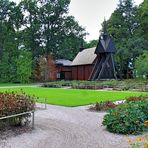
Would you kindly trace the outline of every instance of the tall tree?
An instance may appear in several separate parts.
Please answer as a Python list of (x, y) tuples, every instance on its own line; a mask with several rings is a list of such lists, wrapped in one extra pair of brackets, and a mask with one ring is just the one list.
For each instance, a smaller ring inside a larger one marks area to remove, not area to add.
[[(15, 59), (16, 59), (18, 54), (17, 51), (17, 44), (18, 46), (17, 38), (16, 27), (17, 29), (18, 25), (19, 24), (15, 23), (16, 19), (16, 10), (17, 8), (15, 3), (14, 2), (10, 2), (7, 0), (4, 0), (0, 1), (0, 36), (1, 34), (0, 40), (1, 58), (1, 67), (6, 73), (5, 74), (6, 76), (3, 75), (1, 75), (2, 80), (3, 78), (3, 76), (5, 77), (7, 76), (8, 77), (7, 80), (11, 82), (15, 81), (16, 79), (16, 68)], [(7, 69), (6, 71), (5, 70), (6, 63), (8, 64)]]
[[(5, 72), (8, 77), (7, 80), (12, 82), (16, 81), (17, 69), (18, 62), (16, 62), (20, 55), (20, 51), (22, 47), (26, 50), (32, 53), (33, 64), (31, 68), (35, 69), (36, 62), (39, 57), (46, 54), (47, 61), (50, 54), (55, 58), (61, 58), (72, 59), (78, 51), (79, 47), (80, 47), (81, 41), (85, 35), (85, 29), (80, 26), (79, 25), (72, 16), (68, 16), (68, 7), (71, 0), (23, 0), (17, 5), (9, 0), (1, 0), (0, 3), (0, 54), (1, 58), (0, 65), (0, 69), (5, 69), (6, 64), (8, 64), (8, 68)], [(11, 75), (7, 74), (11, 72)]]
[[(65, 58), (72, 59), (75, 54), (76, 54), (78, 47), (80, 44), (80, 38), (84, 38), (82, 37), (85, 36), (85, 30), (76, 22), (72, 16), (68, 16), (68, 8), (70, 1), (71, 0), (63, 0), (59, 1), (55, 0), (40, 0), (36, 1), (32, 0), (23, 0), (20, 4), (21, 9), (23, 14), (25, 14), (23, 24), (24, 28), (22, 32), (22, 40), (24, 40), (25, 45), (27, 49), (30, 49), (33, 53), (33, 57), (39, 56), (40, 54), (44, 55), (44, 54), (48, 55), (51, 54), (56, 58), (60, 58), (64, 57)], [(68, 52), (67, 56), (63, 56), (63, 52)]]
[(137, 14), (137, 19), (138, 23), (139, 27), (138, 25), (138, 30), (137, 30), (140, 36), (144, 38), (147, 43), (148, 46), (148, 30), (147, 32), (148, 28), (148, 12), (147, 14), (148, 10), (148, 0), (144, 0), (144, 2), (139, 6)]
[(120, 68), (123, 78), (127, 78), (128, 76), (129, 71), (131, 71), (131, 66), (128, 65), (134, 65), (134, 59), (142, 53), (143, 53), (143, 48), (144, 48), (142, 43), (144, 42), (142, 38), (137, 37), (136, 32), (136, 31), (138, 27), (138, 22), (136, 18), (137, 12), (137, 8), (134, 4), (133, 0), (120, 0), (119, 4), (117, 8), (112, 14), (110, 19), (109, 19), (107, 23), (108, 25), (108, 30), (109, 32), (112, 36), (115, 42), (117, 49), (116, 59), (120, 66)]
[[(60, 58), (65, 58), (71, 60), (73, 60), (74, 56), (78, 53), (81, 46), (82, 42), (86, 42), (84, 41), (84, 37), (86, 34), (85, 29), (83, 27), (79, 26), (78, 22), (76, 22), (73, 16), (69, 16), (65, 18), (64, 17), (64, 22), (63, 26), (62, 35), (63, 37), (58, 39), (61, 39), (61, 44), (59, 46), (59, 50), (57, 52), (57, 57)], [(65, 54), (66, 53), (68, 54)]]
[(40, 9), (40, 14), (41, 18), (40, 18), (43, 30), (43, 39), (45, 47), (45, 51), (48, 56), (49, 52), (51, 54), (55, 57), (58, 58), (64, 57), (62, 53), (66, 52), (68, 53), (66, 58), (67, 58), (71, 59), (75, 54), (77, 51), (75, 48), (75, 52), (73, 51), (76, 46), (76, 45), (80, 45), (80, 41), (79, 43), (80, 38), (84, 36), (85, 35), (84, 31), (84, 29), (78, 25), (78, 23), (73, 19), (75, 18), (71, 16), (67, 16), (69, 3), (70, 3), (70, 0), (60, 0), (62, 1), (53, 0), (47, 1), (49, 0), (41, 0), (42, 4), (41, 2), (42, 5)]
[(39, 10), (37, 1), (31, 0), (23, 0), (19, 5), (19, 6), (24, 17), (23, 16), (22, 28), (24, 28), (21, 32), (21, 39), (20, 44), (22, 44), (24, 45), (26, 49), (30, 50), (32, 52), (33, 58), (37, 56), (39, 56), (41, 49), (40, 45), (41, 43), (41, 37), (40, 28), (41, 26), (39, 18)]

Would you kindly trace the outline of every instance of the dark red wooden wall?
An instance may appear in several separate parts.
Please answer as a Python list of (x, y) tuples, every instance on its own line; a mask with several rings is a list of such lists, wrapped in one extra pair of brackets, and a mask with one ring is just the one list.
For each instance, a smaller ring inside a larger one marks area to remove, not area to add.
[[(88, 80), (93, 68), (93, 65), (86, 65), (70, 66), (65, 66), (59, 65), (56, 67), (57, 71), (56, 69), (57, 73), (59, 73), (64, 74), (64, 79), (67, 80)], [(59, 78), (62, 79), (63, 79), (63, 78)]]
[[(64, 78), (66, 80), (71, 80), (72, 78), (72, 71), (70, 66), (67, 66), (57, 65), (56, 70), (57, 68), (56, 72), (62, 74), (60, 75), (64, 75)], [(61, 78), (59, 79), (63, 79), (63, 78)]]
[(88, 80), (92, 70), (93, 66), (94, 65), (80, 65), (78, 66), (72, 66), (72, 80)]

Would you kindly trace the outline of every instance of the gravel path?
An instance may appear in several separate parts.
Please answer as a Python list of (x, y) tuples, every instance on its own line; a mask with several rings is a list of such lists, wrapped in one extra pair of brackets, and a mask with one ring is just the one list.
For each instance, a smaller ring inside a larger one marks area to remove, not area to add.
[[(22, 134), (15, 137), (8, 138), (6, 141), (0, 141), (0, 148), (56, 148), (126, 148), (130, 147), (128, 143), (128, 138), (133, 139), (131, 138), (135, 139), (136, 136), (132, 136), (128, 137), (126, 136), (113, 134), (106, 131), (104, 126), (102, 126), (102, 120), (105, 113), (101, 113), (91, 112), (87, 111), (86, 108), (82, 107), (72, 108), (56, 106), (48, 105), (46, 110), (40, 110), (36, 111), (35, 116), (35, 128), (32, 132)], [(144, 137), (148, 136), (148, 135), (143, 135)]]
[(37, 85), (30, 85), (22, 86), (24, 85), (16, 86), (0, 86), (0, 90), (2, 88), (23, 88), (34, 87), (32, 88), (36, 87), (40, 87), (40, 84), (35, 84)]

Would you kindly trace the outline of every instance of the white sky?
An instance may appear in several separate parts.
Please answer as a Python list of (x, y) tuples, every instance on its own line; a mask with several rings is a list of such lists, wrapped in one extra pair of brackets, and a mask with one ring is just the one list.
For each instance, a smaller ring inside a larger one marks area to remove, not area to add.
[[(77, 21), (78, 21), (80, 25), (86, 28), (86, 31), (90, 34), (86, 36), (86, 41), (89, 41), (94, 39), (98, 39), (99, 37), (99, 31), (101, 28), (101, 24), (103, 21), (105, 16), (106, 20), (109, 19), (109, 18), (111, 14), (115, 9), (117, 6), (119, 0), (71, 0), (69, 12), (69, 14), (74, 16)], [(138, 5), (144, 1), (142, 0), (134, 0), (136, 5)], [(22, 1), (20, 0), (12, 0), (16, 2)]]

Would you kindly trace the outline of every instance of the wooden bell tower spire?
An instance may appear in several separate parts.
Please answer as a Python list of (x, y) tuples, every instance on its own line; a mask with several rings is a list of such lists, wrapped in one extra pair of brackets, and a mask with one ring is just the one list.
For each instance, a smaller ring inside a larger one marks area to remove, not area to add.
[(96, 48), (95, 53), (97, 56), (96, 62), (94, 66), (91, 74), (89, 78), (89, 80), (93, 80), (108, 79), (117, 79), (116, 74), (114, 63), (113, 56), (114, 53), (115, 55), (116, 50), (115, 46), (111, 38), (107, 32), (107, 27), (105, 19), (104, 22), (103, 34), (100, 35), (98, 44)]

